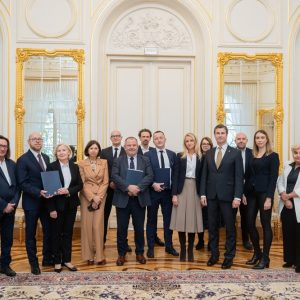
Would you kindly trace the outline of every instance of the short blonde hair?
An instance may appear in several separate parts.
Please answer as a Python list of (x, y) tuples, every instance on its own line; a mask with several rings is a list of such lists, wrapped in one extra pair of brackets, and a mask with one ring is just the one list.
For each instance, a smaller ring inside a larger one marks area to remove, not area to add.
[(292, 152), (296, 150), (300, 149), (300, 143), (296, 144), (294, 144), (291, 148), (291, 150)]
[(57, 152), (59, 147), (63, 146), (67, 148), (69, 152), (69, 160), (72, 156), (72, 151), (69, 145), (64, 143), (61, 143), (57, 145), (56, 146), (54, 150), (54, 154), (57, 160)]

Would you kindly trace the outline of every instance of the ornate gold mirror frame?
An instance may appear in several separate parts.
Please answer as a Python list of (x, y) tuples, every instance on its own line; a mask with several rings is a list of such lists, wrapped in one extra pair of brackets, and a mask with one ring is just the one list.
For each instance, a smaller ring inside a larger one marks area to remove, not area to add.
[[(217, 123), (224, 123), (225, 118), (224, 99), (224, 66), (231, 60), (244, 60), (248, 61), (263, 60), (270, 61), (275, 68), (276, 72), (275, 71), (276, 76), (275, 79), (276, 93), (275, 106), (273, 110), (273, 114), (275, 123), (275, 150), (279, 155), (281, 164), (282, 166), (282, 142), (283, 120), (284, 113), (283, 112), (282, 87), (282, 53), (271, 53), (261, 54), (249, 55), (242, 53), (218, 53), (219, 82), (219, 99), (216, 112), (216, 117)], [(262, 123), (258, 122), (257, 127)]]
[(16, 125), (15, 148), (16, 158), (23, 154), (24, 150), (24, 117), (25, 113), (24, 102), (24, 83), (23, 64), (32, 56), (44, 56), (51, 57), (64, 56), (71, 57), (78, 64), (78, 92), (76, 113), (77, 117), (77, 160), (83, 159), (83, 143), (84, 121), (85, 115), (83, 93), (83, 74), (84, 54), (84, 50), (80, 49), (55, 50), (49, 51), (44, 49), (16, 48), (16, 93), (15, 116)]

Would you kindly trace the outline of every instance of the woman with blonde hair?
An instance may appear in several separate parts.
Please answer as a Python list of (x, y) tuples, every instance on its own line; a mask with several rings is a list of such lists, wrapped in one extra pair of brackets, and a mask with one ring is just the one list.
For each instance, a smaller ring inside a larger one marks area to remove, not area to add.
[(178, 163), (176, 165), (172, 186), (172, 193), (173, 197), (172, 199), (173, 205), (171, 218), (170, 229), (178, 231), (180, 244), (180, 261), (186, 261), (186, 232), (188, 235), (188, 261), (194, 261), (193, 246), (194, 248), (195, 232), (203, 232), (203, 225), (202, 214), (199, 191), (200, 183), (200, 175), (201, 163), (198, 144), (196, 136), (192, 133), (187, 133), (184, 137), (183, 148), (183, 152), (177, 154)]
[(104, 210), (106, 198), (106, 194), (109, 182), (107, 159), (100, 159), (101, 148), (99, 143), (93, 139), (87, 143), (84, 153), (87, 158), (79, 162), (79, 168), (83, 183), (83, 188), (80, 194), (81, 206), (81, 251), (83, 260), (87, 261), (88, 265), (94, 264), (94, 259), (96, 264), (100, 265), (104, 265), (106, 262), (103, 249), (104, 249)]
[[(279, 157), (277, 153), (273, 152), (268, 134), (265, 130), (259, 130), (254, 134), (253, 151), (253, 157), (249, 163), (249, 171), (247, 176), (245, 179), (245, 186), (244, 195), (245, 193), (248, 209), (247, 223), (248, 225), (250, 238), (254, 249), (254, 254), (252, 258), (245, 263), (254, 266), (253, 269), (263, 269), (269, 267), (269, 253), (273, 236), (271, 225), (272, 210), (274, 199), (274, 193), (276, 188), (276, 184), (278, 176), (279, 164)], [(260, 220), (263, 231), (263, 250), (261, 250), (259, 242), (259, 234), (256, 225), (256, 221), (258, 210), (260, 213)]]
[(300, 175), (299, 177), (300, 169), (300, 144), (296, 144), (291, 149), (293, 157), (293, 162), (287, 162), (284, 167), (283, 173), (278, 179), (277, 185), (279, 196), (280, 194), (279, 211), (281, 216), (282, 226), (284, 257), (285, 262), (283, 265), (284, 268), (290, 268), (294, 266), (297, 273), (300, 273)]
[(62, 271), (62, 265), (71, 271), (77, 271), (77, 269), (71, 262), (73, 229), (77, 211), (77, 207), (79, 204), (78, 192), (82, 189), (82, 182), (78, 167), (71, 159), (72, 152), (68, 144), (60, 144), (56, 146), (54, 153), (57, 160), (47, 166), (47, 171), (58, 171), (62, 187), (58, 189), (57, 194), (51, 198), (47, 199), (47, 207), (50, 214), (52, 244), (52, 248), (55, 266), (54, 271), (58, 273)]

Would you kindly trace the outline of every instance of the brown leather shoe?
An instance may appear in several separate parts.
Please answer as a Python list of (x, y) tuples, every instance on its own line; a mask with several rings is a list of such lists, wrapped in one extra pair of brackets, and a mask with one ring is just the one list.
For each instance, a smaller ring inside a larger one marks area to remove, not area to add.
[(146, 259), (143, 254), (139, 255), (136, 255), (136, 261), (140, 263), (141, 264), (146, 264)]
[(104, 258), (103, 260), (96, 263), (98, 265), (105, 265), (106, 264), (106, 260)]
[(87, 265), (93, 265), (94, 264), (94, 260), (88, 260), (87, 263)]
[(119, 266), (123, 266), (125, 262), (125, 256), (119, 256), (116, 262), (116, 265)]

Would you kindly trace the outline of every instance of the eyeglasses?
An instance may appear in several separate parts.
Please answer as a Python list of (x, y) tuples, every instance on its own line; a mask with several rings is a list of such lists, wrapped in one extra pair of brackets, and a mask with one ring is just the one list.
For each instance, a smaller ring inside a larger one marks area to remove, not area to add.
[(43, 138), (32, 138), (29, 140), (36, 142), (42, 142), (43, 140)]
[(0, 148), (7, 149), (8, 147), (9, 146), (0, 144)]
[(120, 138), (122, 136), (120, 135), (111, 135), (111, 138)]

